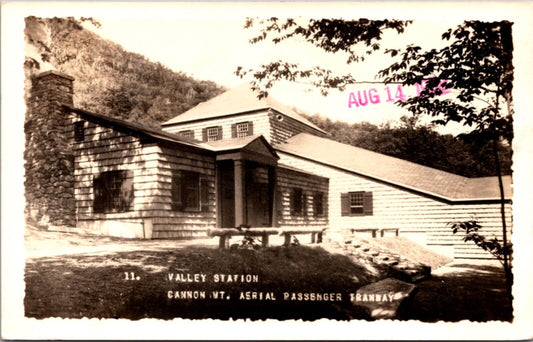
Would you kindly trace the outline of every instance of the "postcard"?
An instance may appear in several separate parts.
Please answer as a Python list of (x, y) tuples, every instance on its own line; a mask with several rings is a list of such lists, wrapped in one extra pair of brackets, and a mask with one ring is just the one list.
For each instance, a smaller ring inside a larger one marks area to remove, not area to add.
[(530, 57), (531, 5), (527, 3), (479, 2), (218, 2), (110, 3), (7, 2), (2, 8), (2, 337), (8, 339), (433, 339), (522, 339), (531, 337), (531, 177)]

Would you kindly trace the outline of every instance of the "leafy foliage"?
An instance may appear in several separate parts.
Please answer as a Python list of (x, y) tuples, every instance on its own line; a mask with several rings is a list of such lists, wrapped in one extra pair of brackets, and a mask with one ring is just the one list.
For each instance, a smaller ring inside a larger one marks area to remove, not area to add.
[(504, 255), (512, 255), (512, 244), (509, 243), (504, 246), (501, 241), (494, 237), (489, 239), (479, 233), (479, 230), (483, 227), (475, 220), (470, 220), (468, 221), (451, 223), (451, 227), (454, 235), (460, 232), (464, 232), (465, 236), (463, 238), (463, 242), (473, 242), (477, 246), (490, 253), (498, 259), (503, 265)]
[[(426, 114), (435, 117), (437, 124), (445, 124), (451, 121), (459, 122), (475, 128), (479, 132), (488, 131), (512, 141), (512, 132), (511, 109), (504, 115), (500, 109), (501, 102), (505, 101), (510, 106), (513, 80), (511, 22), (495, 22), (466, 21), (454, 30), (450, 29), (441, 36), (451, 43), (439, 50), (422, 51), (419, 46), (409, 45), (403, 51), (391, 49), (385, 50), (393, 57), (397, 54), (401, 59), (377, 74), (388, 82), (400, 82), (405, 85), (425, 84), (425, 89), (421, 90), (421, 95), (397, 104), (416, 114)], [(440, 96), (449, 89), (453, 89), (452, 94), (449, 98)]]
[[(332, 19), (311, 19), (307, 21), (292, 19), (281, 20), (275, 17), (264, 20), (259, 20), (252, 18), (247, 19), (245, 28), (251, 28), (255, 25), (259, 27), (261, 33), (250, 40), (250, 43), (255, 44), (268, 38), (276, 44), (288, 39), (301, 39), (329, 53), (343, 53), (347, 55), (346, 64), (365, 61), (365, 57), (380, 49), (379, 42), (386, 30), (394, 30), (399, 33), (403, 32), (405, 28), (412, 21), (388, 20), (376, 20), (362, 19), (354, 20)], [(334, 75), (330, 70), (317, 66), (307, 69), (301, 69), (299, 63), (288, 63), (280, 60), (261, 65), (258, 70), (249, 69), (245, 70), (240, 65), (235, 73), (242, 78), (249, 74), (253, 74), (252, 84), (255, 90), (259, 90), (261, 98), (268, 96), (268, 89), (272, 87), (274, 81), (287, 80), (294, 82), (302, 82), (306, 79), (311, 84), (319, 89), (323, 95), (327, 95), (328, 91), (333, 88), (344, 90), (346, 86), (355, 82), (355, 78), (351, 74), (339, 75)], [(362, 54), (357, 48), (364, 47)]]
[(225, 89), (210, 81), (198, 81), (181, 72), (175, 72), (159, 63), (150, 62), (142, 55), (125, 51), (121, 46), (110, 41), (104, 40), (81, 25), (88, 21), (97, 27), (101, 24), (91, 18), (53, 18), (49, 19), (30, 17), (26, 19), (25, 36), (31, 52), (26, 56), (25, 69), (28, 78), (50, 67), (75, 77), (74, 103), (77, 107), (109, 116), (136, 122), (158, 128), (161, 123), (221, 93)]

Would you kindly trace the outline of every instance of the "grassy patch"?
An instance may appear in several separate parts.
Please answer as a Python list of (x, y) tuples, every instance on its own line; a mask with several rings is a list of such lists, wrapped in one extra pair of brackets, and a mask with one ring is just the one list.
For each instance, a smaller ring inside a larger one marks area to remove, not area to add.
[[(177, 317), (198, 319), (202, 318), (299, 319), (312, 320), (322, 318), (346, 319), (366, 318), (349, 303), (349, 295), (359, 288), (378, 279), (362, 266), (341, 255), (331, 254), (320, 248), (300, 247), (287, 248), (279, 247), (257, 250), (225, 250), (191, 247), (170, 251), (140, 251), (88, 256), (63, 256), (59, 258), (29, 259), (26, 266), (26, 294), (24, 302), (26, 316), (39, 318), (52, 317), (80, 318), (85, 317), (141, 319), (146, 318), (172, 319)], [(284, 300), (284, 293), (340, 294), (341, 301)], [(215, 274), (234, 275), (256, 275), (259, 282), (214, 282)], [(169, 280), (169, 274), (205, 274), (205, 282), (185, 282)], [(169, 292), (173, 294), (188, 291), (207, 294), (205, 299), (184, 299), (169, 298)], [(277, 300), (246, 300), (240, 298), (241, 292), (271, 294)], [(210, 298), (212, 291), (223, 291), (230, 298), (218, 299)], [(130, 280), (132, 274), (140, 280)]]

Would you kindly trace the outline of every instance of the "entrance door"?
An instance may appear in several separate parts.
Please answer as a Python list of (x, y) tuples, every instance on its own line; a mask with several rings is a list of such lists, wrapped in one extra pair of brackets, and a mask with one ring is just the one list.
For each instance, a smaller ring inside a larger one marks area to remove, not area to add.
[[(246, 161), (244, 167), (243, 191), (241, 200), (243, 211), (243, 216), (242, 220), (244, 224), (254, 227), (266, 227), (271, 225), (272, 205), (273, 201), (269, 187), (272, 186), (268, 166), (262, 165), (254, 162)], [(219, 223), (222, 228), (236, 228), (236, 217), (235, 212), (236, 208), (235, 175), (235, 168), (233, 160), (224, 160), (217, 163), (218, 176), (219, 206)]]
[(246, 169), (246, 213), (248, 224), (254, 227), (266, 227), (270, 226), (270, 207), (271, 205), (269, 197), (269, 189), (268, 168), (266, 167), (249, 163), (250, 165)]
[(220, 212), (221, 218), (220, 222), (223, 228), (235, 228), (235, 207), (234, 174), (234, 170), (233, 161), (229, 160), (230, 161), (223, 161), (218, 163), (218, 168), (220, 184), (219, 187)]

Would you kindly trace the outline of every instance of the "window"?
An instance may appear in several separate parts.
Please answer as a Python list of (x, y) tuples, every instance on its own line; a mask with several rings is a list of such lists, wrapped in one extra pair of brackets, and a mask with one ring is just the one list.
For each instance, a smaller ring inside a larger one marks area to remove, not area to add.
[(207, 128), (207, 141), (216, 141), (221, 139), (221, 129), (218, 127), (209, 127), (211, 128)]
[(302, 215), (307, 216), (307, 199), (301, 188), (294, 188), (292, 189), (291, 198), (291, 215), (295, 216), (298, 215)]
[(84, 126), (85, 122), (83, 121), (79, 121), (74, 123), (74, 138), (76, 142), (80, 142), (84, 141)]
[(171, 209), (174, 211), (178, 211), (182, 209), (182, 203), (181, 176), (179, 172), (175, 171), (172, 173), (171, 190)]
[(237, 124), (236, 128), (237, 132), (237, 137), (239, 138), (248, 136), (248, 124), (247, 122), (245, 123), (241, 123)]
[(321, 192), (315, 192), (314, 196), (313, 197), (313, 213), (314, 217), (324, 216), (323, 193)]
[(209, 183), (207, 179), (201, 178), (199, 173), (188, 171), (174, 171), (172, 176), (171, 197), (171, 207), (173, 211), (208, 211), (209, 207), (208, 199), (209, 195)]
[(240, 138), (248, 136), (253, 135), (253, 122), (251, 121), (247, 121), (249, 122), (244, 122), (233, 124), (232, 123), (231, 128), (232, 138)]
[(341, 194), (341, 216), (352, 216), (373, 215), (373, 203), (372, 192), (356, 191), (358, 192), (353, 192), (345, 193)]
[(353, 193), (349, 193), (350, 207), (350, 213), (353, 214), (363, 214), (364, 210), (363, 209), (363, 203), (364, 205), (363, 197), (364, 193), (362, 192), (355, 192)]
[(93, 185), (94, 198), (93, 207), (94, 213), (115, 213), (131, 211), (134, 197), (133, 190), (133, 178), (132, 171), (110, 171), (108, 172), (103, 172), (93, 179)]
[(179, 135), (183, 137), (188, 138), (194, 139), (194, 131), (192, 130), (183, 130), (185, 131), (181, 131), (180, 130)]
[(196, 211), (200, 210), (200, 204), (199, 181), (199, 174), (194, 172), (182, 172), (182, 190), (183, 210), (190, 211)]

